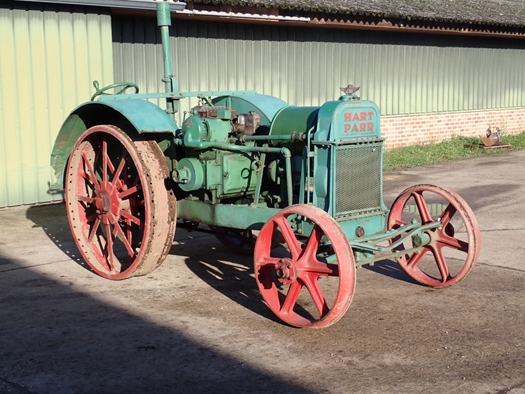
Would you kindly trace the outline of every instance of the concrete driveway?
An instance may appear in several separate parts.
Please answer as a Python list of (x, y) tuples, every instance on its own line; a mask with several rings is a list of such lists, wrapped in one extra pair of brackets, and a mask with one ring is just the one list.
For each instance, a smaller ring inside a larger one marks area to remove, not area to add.
[(357, 270), (357, 289), (350, 309), (336, 325), (323, 330), (301, 330), (288, 327), (275, 319), (257, 294), (249, 257), (232, 254), (208, 234), (178, 230), (170, 255), (159, 269), (147, 276), (114, 283), (92, 274), (84, 265), (71, 238), (63, 205), (7, 208), (0, 210), (0, 392), (5, 393), (438, 393), (525, 393), (525, 172), (525, 150), (491, 157), (411, 169), (386, 176), (385, 197), (388, 206), (406, 186), (428, 182), (455, 190), (468, 201), (475, 212), (482, 231), (482, 254), (467, 279), (446, 290), (435, 290), (414, 284), (392, 261)]

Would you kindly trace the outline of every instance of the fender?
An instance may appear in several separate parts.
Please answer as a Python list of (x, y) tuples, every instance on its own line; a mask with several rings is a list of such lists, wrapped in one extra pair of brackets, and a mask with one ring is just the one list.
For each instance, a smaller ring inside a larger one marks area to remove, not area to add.
[(64, 170), (71, 151), (81, 134), (90, 127), (100, 124), (111, 124), (119, 127), (132, 137), (140, 134), (151, 133), (169, 133), (174, 135), (178, 128), (174, 120), (163, 110), (156, 105), (146, 100), (131, 99), (123, 100), (89, 102), (82, 104), (74, 109), (62, 125), (55, 141), (51, 156), (51, 165), (55, 171), (56, 183), (50, 186), (50, 193), (60, 192), (63, 188)]

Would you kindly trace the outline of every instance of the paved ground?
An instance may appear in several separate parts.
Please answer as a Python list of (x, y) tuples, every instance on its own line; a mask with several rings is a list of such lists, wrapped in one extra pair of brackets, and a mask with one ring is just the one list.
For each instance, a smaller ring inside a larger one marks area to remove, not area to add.
[(415, 169), (387, 176), (384, 195), (388, 205), (407, 185), (430, 182), (456, 190), (472, 205), (481, 226), (483, 239), (481, 257), (467, 279), (447, 290), (433, 290), (415, 284), (391, 261), (358, 270), (356, 295), (348, 312), (337, 324), (325, 330), (300, 330), (287, 327), (275, 319), (257, 295), (249, 257), (231, 254), (210, 235), (180, 230), (167, 261), (149, 276), (114, 283), (95, 276), (83, 266), (70, 235), (63, 205), (0, 209), (0, 392), (15, 393), (190, 393), (422, 393), (525, 393), (525, 242), (525, 151), (494, 157)]

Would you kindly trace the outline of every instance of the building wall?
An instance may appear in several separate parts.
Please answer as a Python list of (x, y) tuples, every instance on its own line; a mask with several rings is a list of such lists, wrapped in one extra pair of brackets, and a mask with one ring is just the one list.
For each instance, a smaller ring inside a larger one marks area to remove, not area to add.
[(0, 32), (1, 42), (0, 65), (0, 207), (46, 202), (63, 198), (48, 193), (50, 183), (55, 182), (50, 163), (50, 156), (54, 141), (62, 122), (75, 107), (88, 99), (93, 92), (92, 81), (97, 78), (104, 84), (109, 84), (113, 79), (113, 69), (111, 35), (111, 19), (109, 14), (100, 10), (51, 6), (28, 3), (2, 2), (0, 6)]
[(386, 149), (414, 145), (420, 145), (447, 140), (459, 136), (484, 136), (488, 128), (495, 132), (498, 127), (504, 136), (511, 134), (517, 134), (525, 131), (525, 110), (521, 108), (511, 109), (457, 112), (383, 117), (381, 121), (381, 127), (383, 135), (386, 139)]
[[(369, 99), (377, 102), (384, 116), (414, 115), (516, 108), (525, 108), (525, 74), (520, 66), (525, 62), (525, 40), (444, 35), (416, 34), (246, 24), (193, 21), (174, 19), (171, 31), (171, 47), (173, 52), (174, 70), (182, 91), (244, 89), (254, 89), (261, 93), (276, 96), (294, 105), (319, 105), (340, 96), (339, 88), (350, 83), (361, 87), (359, 93), (363, 99)], [(148, 91), (162, 90), (160, 80), (162, 73), (160, 38), (153, 18), (113, 15), (113, 28), (115, 77), (120, 80), (134, 80)]]
[[(174, 69), (182, 91), (255, 89), (260, 93), (276, 96), (294, 105), (319, 105), (340, 96), (339, 88), (350, 83), (361, 86), (360, 97), (378, 102), (383, 114), (382, 124), (388, 147), (443, 140), (454, 135), (480, 135), (491, 124), (511, 133), (522, 131), (525, 127), (523, 116), (525, 105), (525, 74), (521, 71), (525, 60), (525, 41), (468, 37), (356, 31), (339, 29), (321, 29), (180, 20), (175, 18), (171, 32)], [(63, 197), (49, 194), (47, 186), (55, 180), (48, 161), (54, 141), (62, 122), (73, 108), (91, 98), (93, 80), (99, 80), (101, 86), (120, 81), (138, 82), (142, 92), (163, 91), (160, 36), (152, 14), (112, 15), (105, 9), (20, 2), (0, 2), (0, 207), (53, 201)], [(197, 102), (187, 99), (181, 107), (187, 110)]]

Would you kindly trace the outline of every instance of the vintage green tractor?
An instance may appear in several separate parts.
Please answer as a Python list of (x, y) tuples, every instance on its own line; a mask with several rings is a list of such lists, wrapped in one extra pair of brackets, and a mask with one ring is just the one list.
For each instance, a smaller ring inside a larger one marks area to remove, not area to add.
[[(354, 292), (356, 266), (394, 258), (406, 273), (417, 282), (435, 288), (451, 286), (465, 277), (477, 260), (480, 249), (480, 231), (472, 210), (456, 192), (431, 185), (417, 185), (404, 190), (388, 211), (383, 201), (382, 178), (383, 139), (380, 130), (380, 111), (373, 102), (358, 99), (355, 88), (349, 85), (340, 98), (317, 107), (292, 107), (279, 99), (249, 91), (181, 93), (172, 73), (169, 48), (170, 4), (159, 0), (157, 10), (163, 45), (165, 93), (139, 94), (137, 86), (131, 83), (116, 84), (97, 90), (91, 101), (76, 107), (65, 121), (58, 135), (51, 158), (59, 186), (64, 189), (68, 218), (74, 239), (84, 259), (94, 272), (108, 279), (119, 280), (149, 273), (161, 264), (171, 248), (177, 223), (211, 230), (222, 243), (236, 251), (253, 254), (255, 280), (262, 296), (272, 311), (291, 326), (318, 328), (329, 326), (341, 318), (349, 306)], [(198, 96), (201, 102), (188, 113), (179, 128), (175, 121), (180, 99)], [(147, 99), (164, 98), (167, 104), (164, 110)], [(118, 88), (117, 94), (106, 94), (109, 88)]]

